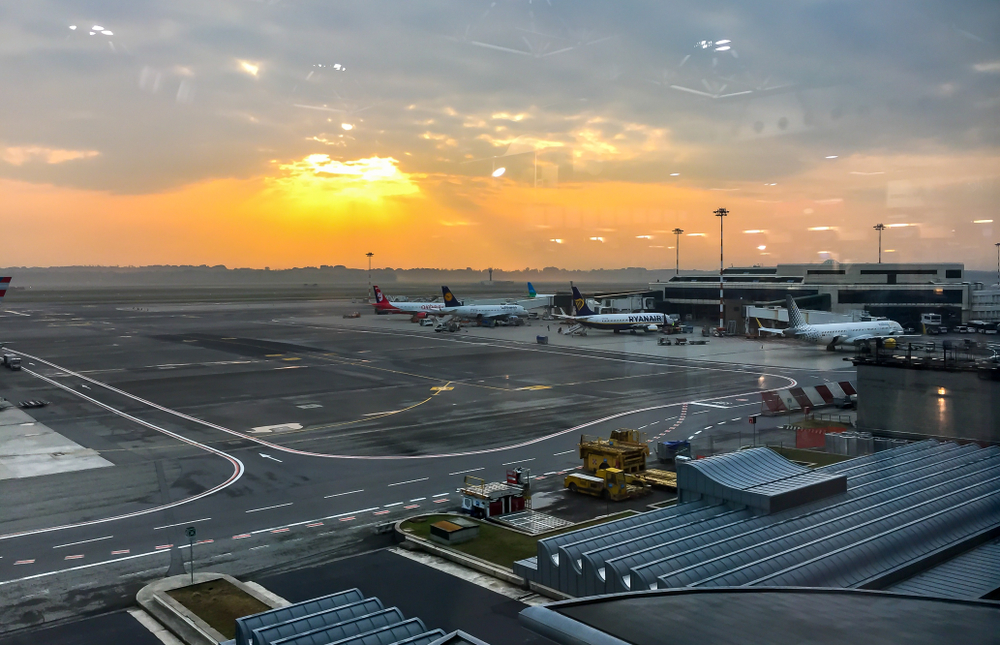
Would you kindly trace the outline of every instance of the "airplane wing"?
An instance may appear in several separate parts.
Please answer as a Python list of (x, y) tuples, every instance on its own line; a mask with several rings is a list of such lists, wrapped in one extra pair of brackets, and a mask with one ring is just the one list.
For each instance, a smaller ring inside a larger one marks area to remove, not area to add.
[(775, 328), (769, 328), (761, 326), (758, 330), (759, 332), (777, 335), (782, 337), (785, 333), (787, 329)]
[(853, 337), (849, 340), (854, 344), (858, 344), (864, 342), (874, 341), (879, 339), (886, 340), (890, 339), (898, 341), (906, 339), (917, 339), (923, 337), (919, 335), (888, 335), (866, 334)]

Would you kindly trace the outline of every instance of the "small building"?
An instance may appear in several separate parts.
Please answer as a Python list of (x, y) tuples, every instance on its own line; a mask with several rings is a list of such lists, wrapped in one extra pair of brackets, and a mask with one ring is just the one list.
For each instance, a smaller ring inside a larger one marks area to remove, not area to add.
[(483, 518), (494, 517), (525, 510), (529, 505), (530, 496), (528, 478), (524, 478), (524, 483), (519, 483), (521, 475), (513, 471), (509, 471), (507, 482), (487, 482), (479, 477), (466, 476), (464, 485), (459, 491), (462, 495), (462, 511), (474, 517)]
[(430, 525), (429, 537), (432, 541), (447, 545), (452, 545), (459, 544), (473, 540), (479, 535), (479, 524), (465, 519), (457, 518), (446, 520), (441, 520)]

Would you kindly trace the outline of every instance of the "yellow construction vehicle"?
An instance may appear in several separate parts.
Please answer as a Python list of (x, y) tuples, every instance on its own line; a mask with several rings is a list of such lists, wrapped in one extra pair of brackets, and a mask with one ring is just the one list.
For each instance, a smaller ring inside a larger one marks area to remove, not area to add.
[(646, 469), (646, 459), (650, 454), (650, 448), (645, 434), (633, 429), (621, 428), (611, 432), (609, 439), (589, 437), (582, 435), (579, 445), (579, 450), (585, 471), (598, 472), (607, 469), (617, 469), (626, 473), (626, 484), (642, 487), (652, 487), (676, 489), (676, 474), (670, 471)]
[(609, 439), (581, 435), (579, 446), (579, 454), (584, 463), (583, 468), (589, 471), (596, 471), (603, 468), (616, 468), (628, 473), (634, 473), (645, 469), (646, 457), (650, 454), (649, 445), (645, 438), (645, 434), (633, 429), (622, 428), (612, 432)]
[(564, 484), (571, 492), (578, 492), (617, 501), (633, 498), (647, 492), (643, 484), (633, 477), (616, 468), (598, 469), (595, 474), (577, 473), (571, 474), (566, 477)]

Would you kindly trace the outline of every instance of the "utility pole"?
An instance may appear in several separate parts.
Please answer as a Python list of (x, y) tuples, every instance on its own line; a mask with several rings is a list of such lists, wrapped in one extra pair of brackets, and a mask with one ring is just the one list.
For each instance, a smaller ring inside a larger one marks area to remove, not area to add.
[(879, 223), (875, 225), (872, 228), (878, 231), (878, 263), (881, 264), (881, 238), (882, 232), (886, 227), (883, 223)]
[(672, 232), (675, 236), (676, 240), (675, 242), (676, 258), (675, 275), (679, 275), (679, 235), (683, 234), (683, 230), (679, 228), (675, 228)]
[(724, 217), (729, 215), (729, 211), (724, 208), (720, 208), (713, 212), (720, 220), (720, 265), (719, 282), (720, 290), (719, 313), (720, 317), (719, 322), (719, 326), (720, 330), (725, 328), (724, 313), (724, 280), (723, 245)]
[(372, 286), (371, 273), (371, 259), (375, 253), (369, 251), (366, 255), (368, 259), (368, 302), (371, 303)]

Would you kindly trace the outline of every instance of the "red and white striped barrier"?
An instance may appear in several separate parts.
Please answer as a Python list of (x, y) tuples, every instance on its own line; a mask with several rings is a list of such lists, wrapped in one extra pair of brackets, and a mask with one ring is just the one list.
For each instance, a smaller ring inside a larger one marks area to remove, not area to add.
[(767, 411), (775, 414), (798, 411), (805, 409), (813, 410), (822, 407), (832, 405), (858, 393), (850, 381), (843, 381), (835, 383), (827, 383), (813, 387), (799, 387), (762, 393), (762, 398)]

